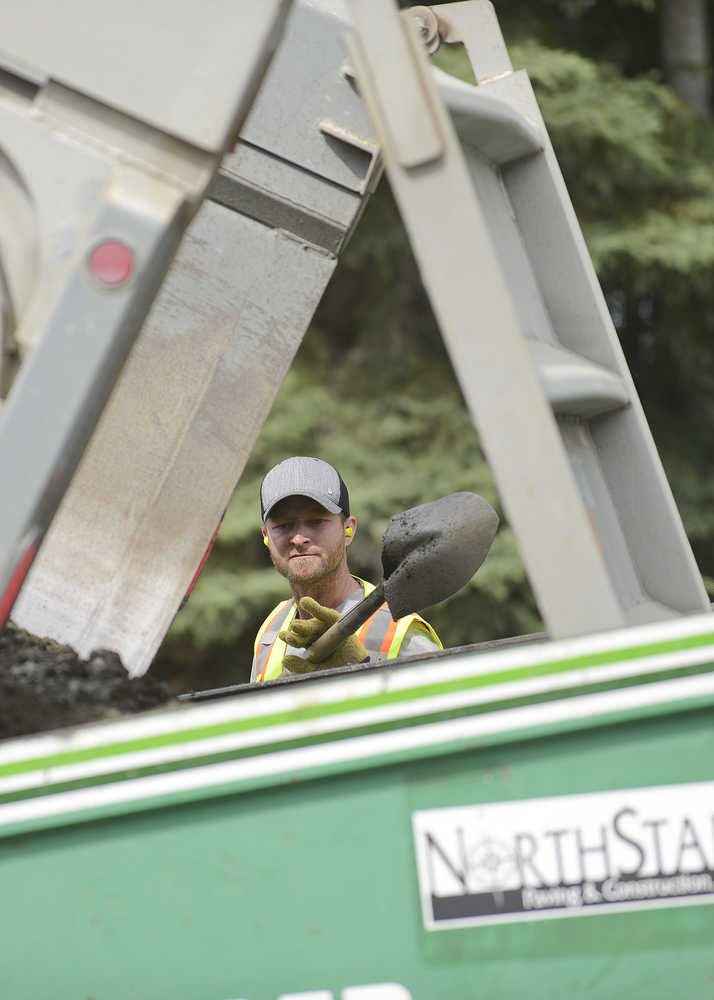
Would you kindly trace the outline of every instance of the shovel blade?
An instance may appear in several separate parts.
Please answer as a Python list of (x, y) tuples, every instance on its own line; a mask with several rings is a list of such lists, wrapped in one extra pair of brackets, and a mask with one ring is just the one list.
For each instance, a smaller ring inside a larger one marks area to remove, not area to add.
[(403, 512), (391, 518), (384, 536), (382, 556), (385, 596), (394, 619), (420, 611), (451, 596), (468, 582), (485, 559), (497, 531), (499, 518), (492, 506), (480, 496), (467, 492), (458, 492)]

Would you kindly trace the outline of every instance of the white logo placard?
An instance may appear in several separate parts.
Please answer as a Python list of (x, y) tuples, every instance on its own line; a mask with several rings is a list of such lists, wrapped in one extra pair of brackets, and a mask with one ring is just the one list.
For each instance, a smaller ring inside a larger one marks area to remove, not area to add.
[(651, 907), (714, 903), (714, 782), (693, 783), (415, 811), (412, 818), (424, 924), (428, 930), (452, 927), (572, 916)]

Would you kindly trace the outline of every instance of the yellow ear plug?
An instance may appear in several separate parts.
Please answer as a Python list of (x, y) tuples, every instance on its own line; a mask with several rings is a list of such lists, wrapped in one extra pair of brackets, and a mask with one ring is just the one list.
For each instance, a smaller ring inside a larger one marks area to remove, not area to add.
[(269, 547), (270, 543), (268, 538), (267, 536), (263, 536), (263, 544), (267, 547)]
[(347, 526), (345, 530), (345, 533), (347, 537), (352, 537), (353, 533), (353, 531), (352, 527)]

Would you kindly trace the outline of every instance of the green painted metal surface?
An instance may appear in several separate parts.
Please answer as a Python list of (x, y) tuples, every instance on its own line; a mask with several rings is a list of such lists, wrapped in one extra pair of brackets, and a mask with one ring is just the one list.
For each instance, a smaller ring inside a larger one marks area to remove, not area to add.
[(422, 926), (411, 817), (418, 810), (711, 780), (714, 757), (714, 710), (704, 707), (467, 750), (234, 794), (7, 837), (0, 845), (3, 894), (0, 996), (22, 1000), (46, 995), (61, 1000), (160, 1000), (170, 997), (272, 1000), (280, 995), (323, 989), (338, 997), (345, 986), (400, 982), (413, 998), (476, 997), (711, 997), (714, 992), (714, 905), (698, 905), (429, 932)]

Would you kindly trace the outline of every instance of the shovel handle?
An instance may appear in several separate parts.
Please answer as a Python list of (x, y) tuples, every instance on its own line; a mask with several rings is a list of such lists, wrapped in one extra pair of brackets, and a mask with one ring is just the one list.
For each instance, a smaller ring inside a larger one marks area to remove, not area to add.
[(342, 642), (356, 631), (385, 601), (384, 586), (381, 582), (371, 593), (366, 596), (356, 605), (342, 616), (308, 647), (304, 658), (313, 664), (318, 664), (325, 660)]

